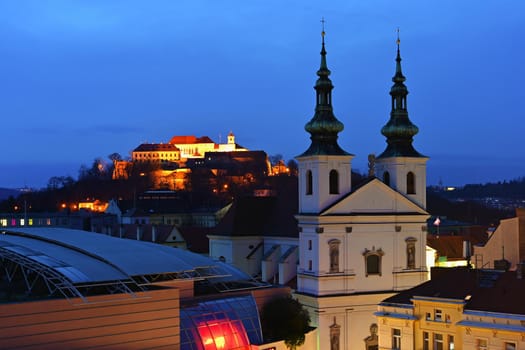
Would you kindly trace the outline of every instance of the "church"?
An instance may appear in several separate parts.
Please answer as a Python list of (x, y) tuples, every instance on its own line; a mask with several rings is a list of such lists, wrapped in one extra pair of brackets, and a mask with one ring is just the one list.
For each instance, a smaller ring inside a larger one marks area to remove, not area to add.
[(429, 158), (417, 152), (412, 143), (418, 129), (409, 119), (407, 107), (408, 92), (401, 66), (400, 42), (398, 37), (395, 73), (391, 90), (391, 109), (390, 118), (380, 131), (386, 139), (386, 149), (376, 157), (370, 157), (370, 178), (356, 187), (351, 183), (352, 155), (338, 145), (338, 135), (345, 126), (334, 116), (332, 101), (332, 84), (327, 63), (323, 29), (320, 67), (317, 73), (315, 115), (304, 127), (310, 135), (311, 144), (305, 152), (296, 157), (299, 169), (298, 196), (299, 261), (295, 296), (309, 312), (312, 324), (318, 331), (317, 348), (344, 349), (378, 349), (377, 322), (374, 313), (381, 301), (399, 292), (420, 284), (428, 279), (426, 259), (426, 221), (429, 217), (426, 207), (426, 163)]

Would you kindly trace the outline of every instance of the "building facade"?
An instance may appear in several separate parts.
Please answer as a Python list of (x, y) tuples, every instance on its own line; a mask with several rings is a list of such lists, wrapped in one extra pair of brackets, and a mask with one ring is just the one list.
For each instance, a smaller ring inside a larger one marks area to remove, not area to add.
[(487, 350), (496, 349), (513, 350), (525, 348), (525, 309), (522, 301), (525, 285), (523, 274), (516, 271), (478, 270), (461, 267), (459, 268), (433, 268), (431, 280), (416, 287), (388, 298), (379, 304), (377, 313), (378, 321), (379, 349), (470, 350)]
[(390, 119), (381, 131), (386, 138), (387, 148), (377, 159), (372, 158), (371, 174), (377, 174), (355, 188), (351, 182), (351, 163), (353, 156), (338, 145), (337, 139), (344, 126), (334, 115), (332, 104), (332, 86), (326, 61), (326, 54), (323, 31), (320, 68), (317, 72), (315, 115), (304, 127), (311, 135), (311, 144), (306, 151), (297, 157), (299, 172), (299, 212), (296, 216), (299, 228), (299, 261), (296, 297), (309, 310), (313, 326), (318, 328), (317, 348), (344, 349), (378, 349), (377, 323), (374, 313), (380, 301), (397, 292), (417, 285), (427, 280), (426, 251), (426, 221), (429, 216), (426, 210), (426, 157), (418, 153), (412, 146), (412, 138), (419, 130), (409, 121), (406, 105), (407, 91), (401, 69), (401, 60), (398, 46), (394, 84), (391, 89), (392, 109)]

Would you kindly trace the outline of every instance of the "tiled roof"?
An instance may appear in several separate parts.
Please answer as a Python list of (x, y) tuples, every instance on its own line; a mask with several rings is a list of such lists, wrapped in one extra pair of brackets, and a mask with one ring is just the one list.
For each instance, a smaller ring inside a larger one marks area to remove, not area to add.
[(391, 303), (412, 305), (412, 298), (416, 296), (466, 300), (465, 310), (516, 314), (525, 315), (525, 304), (522, 299), (525, 294), (525, 279), (517, 278), (516, 271), (509, 271), (505, 272), (493, 270), (469, 269), (461, 266), (460, 268), (433, 268), (431, 280), (408, 290), (404, 291), (384, 300), (383, 303)]
[(213, 139), (212, 141), (208, 136), (197, 137), (193, 135), (187, 135), (183, 136), (173, 136), (169, 142), (171, 144), (187, 144), (206, 143), (214, 143)]
[(186, 244), (187, 249), (191, 251), (196, 253), (207, 254), (209, 253), (209, 240), (207, 236), (211, 232), (211, 228), (197, 227), (180, 227), (179, 231), (183, 237)]
[(427, 245), (436, 250), (439, 256), (445, 256), (449, 259), (458, 259), (463, 258), (463, 242), (467, 238), (460, 236), (442, 236), (444, 235), (437, 236), (431, 235), (427, 235)]
[(297, 178), (293, 177), (272, 177), (273, 186), (270, 186), (276, 194), (275, 196), (258, 197), (254, 196), (237, 198), (233, 203), (229, 210), (211, 234), (229, 236), (246, 236), (250, 235), (298, 237), (298, 229), (296, 220), (294, 216), (297, 212), (298, 207), (297, 194)]
[(157, 144), (151, 143), (146, 143), (139, 145), (135, 150), (134, 148), (133, 152), (143, 152), (162, 151), (179, 151), (179, 150), (174, 144), (166, 143)]

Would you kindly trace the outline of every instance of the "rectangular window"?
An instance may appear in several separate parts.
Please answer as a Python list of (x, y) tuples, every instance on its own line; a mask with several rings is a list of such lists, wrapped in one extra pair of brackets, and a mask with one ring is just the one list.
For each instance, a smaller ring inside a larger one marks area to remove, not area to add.
[(400, 350), (401, 348), (401, 330), (399, 329), (392, 329), (392, 350)]
[(505, 342), (505, 344), (504, 349), (507, 350), (516, 350), (517, 348), (515, 343), (507, 342)]
[(308, 240), (308, 250), (312, 250), (312, 240)]
[(487, 340), (483, 339), (477, 339), (476, 342), (476, 349), (479, 350), (487, 350)]
[(309, 260), (308, 264), (308, 268), (310, 272), (312, 269), (312, 260)]
[(442, 321), (442, 310), (438, 309), (435, 309), (434, 312), (434, 320), (437, 321)]
[(448, 337), (448, 350), (453, 350), (455, 349), (454, 344), (454, 336), (450, 335)]
[(430, 350), (429, 332), (423, 332), (423, 350)]
[(444, 350), (443, 337), (443, 335), (441, 334), (436, 333), (435, 335), (434, 333), (434, 350)]
[(426, 314), (426, 320), (431, 320), (432, 318), (431, 319), (431, 314), (432, 313), (428, 312)]

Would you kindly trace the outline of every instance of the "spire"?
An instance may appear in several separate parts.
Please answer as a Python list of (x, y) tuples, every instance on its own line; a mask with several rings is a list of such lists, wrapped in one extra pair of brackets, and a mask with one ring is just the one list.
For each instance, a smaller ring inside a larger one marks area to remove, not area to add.
[(333, 86), (329, 77), (331, 73), (327, 66), (326, 59), (324, 21), (324, 17), (322, 20), (322, 30), (321, 34), (322, 38), (321, 59), (320, 67), (317, 72), (318, 78), (314, 88), (316, 91), (316, 102), (315, 113), (313, 117), (305, 126), (305, 130), (311, 134), (311, 144), (307, 151), (299, 156), (324, 155), (350, 155), (346, 152), (337, 144), (338, 133), (344, 129), (344, 125), (334, 116), (331, 98), (331, 93)]
[(390, 92), (392, 103), (392, 109), (390, 115), (390, 119), (385, 126), (381, 129), (381, 133), (387, 138), (387, 149), (377, 158), (398, 157), (425, 157), (415, 150), (412, 145), (413, 137), (420, 130), (409, 120), (407, 108), (407, 100), (408, 90), (404, 83), (406, 79), (402, 73), (401, 64), (400, 45), (399, 30), (398, 28), (397, 46), (396, 67), (395, 74), (392, 80), (394, 84), (391, 88)]

